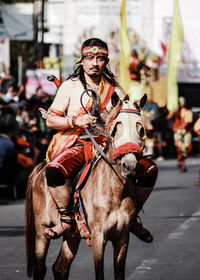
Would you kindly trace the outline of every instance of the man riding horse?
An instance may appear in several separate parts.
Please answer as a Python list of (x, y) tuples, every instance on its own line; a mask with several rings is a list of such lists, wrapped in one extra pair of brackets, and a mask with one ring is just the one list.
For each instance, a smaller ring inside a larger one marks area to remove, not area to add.
[[(49, 145), (47, 152), (47, 159), (46, 178), (48, 187), (60, 215), (60, 224), (54, 226), (50, 228), (46, 229), (46, 237), (52, 239), (59, 238), (63, 233), (72, 229), (74, 225), (74, 219), (70, 205), (70, 193), (69, 188), (66, 184), (67, 179), (73, 179), (78, 172), (88, 163), (88, 154), (83, 144), (77, 140), (84, 134), (84, 129), (89, 128), (97, 122), (105, 122), (111, 110), (116, 104), (117, 100), (124, 100), (126, 95), (123, 90), (115, 80), (113, 74), (107, 67), (109, 61), (107, 44), (98, 38), (92, 38), (87, 40), (82, 44), (80, 60), (76, 63), (74, 73), (68, 77), (66, 81), (62, 83), (51, 106), (47, 112), (46, 121), (47, 126), (58, 131), (53, 137)], [(142, 158), (139, 162), (136, 192), (135, 193), (138, 214), (153, 188), (157, 177), (157, 167), (150, 159)], [(86, 114), (85, 109), (89, 112), (94, 104), (93, 98), (85, 95), (83, 99), (84, 109), (82, 106), (81, 95), (84, 89), (91, 89), (98, 93), (99, 105), (98, 107), (99, 115), (98, 119), (90, 114)], [(138, 222), (136, 218), (130, 231), (145, 242), (152, 242), (153, 238), (149, 231), (143, 227), (141, 223)]]

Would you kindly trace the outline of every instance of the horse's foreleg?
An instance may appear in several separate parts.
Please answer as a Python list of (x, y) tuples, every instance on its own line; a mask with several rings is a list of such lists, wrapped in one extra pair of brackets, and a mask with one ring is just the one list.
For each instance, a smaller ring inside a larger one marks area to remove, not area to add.
[(42, 236), (38, 236), (36, 237), (35, 250), (35, 262), (33, 270), (33, 279), (36, 280), (42, 280), (45, 278), (46, 270), (47, 270), (45, 262), (50, 241), (51, 240), (46, 239), (42, 234)]
[(129, 233), (126, 237), (121, 240), (118, 240), (112, 241), (113, 246), (114, 250), (114, 270), (115, 280), (124, 280), (125, 278), (125, 267), (127, 252), (129, 240)]
[(70, 270), (71, 264), (73, 260), (76, 255), (79, 245), (80, 241), (80, 237), (78, 236), (65, 235), (67, 236), (65, 237), (64, 237), (61, 249), (58, 257), (52, 268), (55, 280), (66, 280), (68, 279)]
[(106, 242), (105, 242), (103, 234), (102, 235), (98, 235), (92, 236), (91, 243), (92, 248), (93, 252), (93, 256), (95, 269), (95, 279), (98, 280), (104, 280), (104, 253)]

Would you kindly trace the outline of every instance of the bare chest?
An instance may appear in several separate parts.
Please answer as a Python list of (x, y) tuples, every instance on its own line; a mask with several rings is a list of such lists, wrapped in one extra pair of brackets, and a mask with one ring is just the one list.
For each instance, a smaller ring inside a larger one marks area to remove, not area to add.
[[(77, 86), (73, 91), (73, 92), (70, 97), (70, 100), (68, 108), (67, 113), (68, 116), (75, 115), (81, 111), (79, 110), (83, 110), (83, 108), (87, 108), (87, 104), (91, 102), (92, 105), (93, 97), (86, 93), (83, 94), (84, 90), (81, 86)], [(103, 114), (105, 114), (105, 120), (108, 115), (108, 113), (111, 111), (112, 107), (111, 101), (110, 100), (106, 106), (107, 107), (103, 110)]]

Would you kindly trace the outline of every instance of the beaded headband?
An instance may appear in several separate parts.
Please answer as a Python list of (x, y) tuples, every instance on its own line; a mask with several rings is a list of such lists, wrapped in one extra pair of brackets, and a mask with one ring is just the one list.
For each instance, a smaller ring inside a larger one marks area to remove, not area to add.
[(94, 55), (98, 53), (99, 54), (106, 56), (108, 56), (108, 50), (105, 48), (103, 48), (99, 46), (90, 46), (88, 47), (84, 47), (82, 50), (82, 56), (87, 55), (87, 54)]

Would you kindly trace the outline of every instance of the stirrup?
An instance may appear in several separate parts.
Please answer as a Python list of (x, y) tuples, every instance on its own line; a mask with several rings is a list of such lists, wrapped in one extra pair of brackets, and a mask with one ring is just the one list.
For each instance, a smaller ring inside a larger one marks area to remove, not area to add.
[[(70, 225), (70, 227), (67, 231), (66, 229), (65, 232), (72, 232), (75, 228), (75, 217), (73, 211), (67, 207), (57, 207), (59, 213), (61, 217), (60, 216), (61, 225), (62, 227), (62, 223), (65, 223)], [(69, 217), (71, 218), (66, 218)]]

